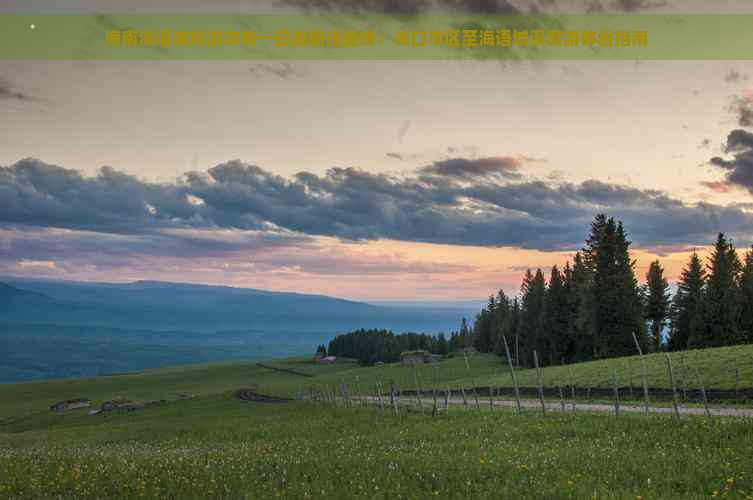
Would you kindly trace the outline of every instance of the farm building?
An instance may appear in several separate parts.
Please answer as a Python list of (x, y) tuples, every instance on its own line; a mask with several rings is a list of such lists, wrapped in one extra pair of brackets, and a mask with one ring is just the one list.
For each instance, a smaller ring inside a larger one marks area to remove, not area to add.
[(409, 366), (415, 364), (419, 364), (430, 363), (434, 361), (434, 356), (427, 351), (423, 350), (416, 350), (414, 351), (406, 351), (401, 354), (401, 364), (405, 366)]
[(326, 356), (318, 359), (318, 363), (327, 364), (331, 364), (335, 363), (337, 358), (334, 356)]
[(89, 399), (81, 398), (78, 399), (73, 399), (69, 400), (61, 401), (50, 406), (50, 411), (60, 412), (80, 408), (91, 407), (91, 402)]

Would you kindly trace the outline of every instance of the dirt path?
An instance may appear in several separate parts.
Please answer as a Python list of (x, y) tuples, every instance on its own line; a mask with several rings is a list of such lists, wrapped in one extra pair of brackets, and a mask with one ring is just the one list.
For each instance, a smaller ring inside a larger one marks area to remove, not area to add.
[[(709, 408), (711, 416), (734, 417), (753, 417), (753, 409), (721, 408)], [(576, 411), (614, 413), (614, 404), (586, 403), (576, 403)], [(680, 415), (688, 415), (705, 416), (704, 408), (686, 407), (680, 405)], [(644, 407), (632, 404), (620, 404), (620, 412), (633, 413), (644, 413)], [(541, 405), (539, 400), (521, 399), (521, 407), (530, 408), (540, 411)], [(675, 410), (671, 407), (650, 407), (649, 412), (657, 414), (672, 414)], [(517, 403), (513, 400), (495, 400), (494, 407), (515, 408)], [(562, 413), (561, 403), (544, 402), (547, 411)], [(416, 405), (416, 396), (401, 396), (400, 401), (404, 405), (406, 401)], [(423, 405), (430, 409), (434, 402), (424, 396)], [(479, 401), (482, 409), (489, 409), (489, 399)], [(448, 404), (457, 405), (463, 405), (462, 399), (450, 399)], [(475, 399), (471, 397), (467, 400), (469, 408), (475, 408)], [(572, 412), (572, 403), (566, 401), (565, 407), (567, 412)], [(378, 397), (367, 397), (372, 404), (378, 404)], [(438, 405), (443, 408), (444, 398), (438, 398)], [(388, 398), (384, 404), (388, 406)]]

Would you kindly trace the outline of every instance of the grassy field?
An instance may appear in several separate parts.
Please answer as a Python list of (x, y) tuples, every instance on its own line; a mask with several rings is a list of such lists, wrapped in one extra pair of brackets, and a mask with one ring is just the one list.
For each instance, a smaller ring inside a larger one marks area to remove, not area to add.
[[(671, 354), (676, 387), (698, 388), (700, 380), (706, 389), (734, 389), (739, 369), (739, 389), (753, 388), (753, 344), (713, 349), (689, 351)], [(485, 386), (512, 387), (513, 383), (506, 360), (497, 356), (485, 354), (473, 354), (466, 359), (461, 355), (430, 365), (419, 365), (417, 369), (418, 382), (422, 388), (456, 389), (460, 387)], [(543, 384), (548, 387), (566, 386), (611, 388), (612, 369), (617, 371), (619, 385), (624, 388), (631, 385), (636, 388), (641, 387), (641, 365), (639, 356), (634, 356), (562, 366), (547, 367), (543, 371)], [(334, 385), (344, 381), (354, 385), (357, 378), (362, 391), (374, 393), (376, 381), (393, 382), (401, 389), (415, 389), (413, 369), (395, 364), (368, 367), (356, 367), (327, 374), (322, 374), (306, 383), (325, 385)], [(666, 361), (664, 354), (651, 354), (646, 356), (647, 385), (652, 388), (670, 388)], [(535, 369), (521, 369), (518, 373), (519, 384), (524, 387), (535, 387), (537, 383)], [(302, 380), (286, 380), (273, 383), (269, 388), (283, 394), (294, 394), (296, 385)], [(293, 361), (278, 362), (278, 366), (288, 366)]]
[[(747, 419), (670, 418), (666, 416), (567, 414), (526, 412), (520, 417), (509, 410), (466, 412), (459, 408), (436, 418), (414, 414), (397, 416), (371, 408), (323, 407), (310, 402), (258, 403), (237, 400), (234, 389), (255, 386), (263, 392), (294, 396), (302, 385), (358, 381), (364, 391), (377, 379), (412, 387), (412, 370), (396, 365), (361, 368), (350, 362), (319, 366), (298, 358), (272, 364), (311, 374), (312, 378), (241, 363), (171, 368), (121, 376), (0, 386), (0, 498), (428, 498), (661, 498), (680, 499), (712, 497), (753, 498), (753, 422)], [(422, 367), (419, 375), (422, 385), (505, 383), (505, 367), (496, 356), (475, 355), (470, 360), (470, 372), (463, 357), (445, 360), (432, 367)], [(753, 358), (750, 346), (685, 354), (685, 362), (704, 370), (707, 384), (730, 388), (729, 370)], [(89, 397), (98, 403), (118, 396), (136, 400), (165, 399), (170, 402), (135, 412), (88, 415), (86, 409), (57, 414), (47, 410), (50, 403), (73, 397)], [(628, 362), (624, 359), (572, 366), (573, 377), (578, 384), (599, 383), (588, 376)], [(653, 357), (649, 363), (652, 385), (662, 386), (664, 361)], [(571, 370), (565, 366), (545, 369), (546, 382), (551, 385)], [(741, 386), (751, 387), (750, 369), (743, 373)], [(533, 384), (533, 378), (521, 372), (522, 383)], [(194, 394), (192, 399), (177, 400), (180, 393)]]

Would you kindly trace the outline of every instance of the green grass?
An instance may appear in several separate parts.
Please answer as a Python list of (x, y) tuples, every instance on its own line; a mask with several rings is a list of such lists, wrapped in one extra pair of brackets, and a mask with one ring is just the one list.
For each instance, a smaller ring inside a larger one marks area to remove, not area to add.
[[(746, 419), (673, 418), (660, 416), (549, 413), (543, 417), (531, 409), (519, 417), (508, 410), (466, 412), (459, 408), (437, 418), (413, 414), (397, 416), (371, 408), (332, 408), (304, 402), (273, 404), (252, 403), (234, 399), (235, 388), (257, 386), (262, 392), (293, 396), (302, 386), (348, 383), (365, 393), (378, 380), (413, 389), (413, 370), (398, 364), (362, 368), (349, 361), (322, 366), (301, 358), (275, 361), (273, 365), (314, 375), (307, 377), (258, 367), (253, 363), (233, 363), (167, 368), (133, 375), (34, 383), (0, 385), (0, 498), (399, 498), (637, 498), (708, 498), (715, 490), (732, 498), (746, 498), (753, 493), (753, 421)], [(497, 356), (474, 355), (467, 366), (462, 356), (417, 369), (422, 386), (510, 384), (506, 368)], [(751, 387), (752, 346), (684, 353), (686, 367), (698, 366), (708, 387), (733, 388), (735, 366), (741, 367), (741, 387)], [(57, 414), (47, 409), (54, 401), (87, 396), (97, 403), (117, 396), (135, 400), (167, 399), (171, 402), (138, 412), (88, 415), (86, 409)], [(545, 369), (546, 385), (569, 384), (569, 375), (579, 385), (608, 385), (608, 371), (612, 366), (627, 371), (627, 358)], [(649, 356), (649, 383), (656, 387), (666, 386), (666, 365), (661, 357)], [(533, 385), (532, 371), (523, 371), (520, 378), (524, 385)], [(176, 400), (178, 393), (197, 395), (193, 400)], [(679, 354), (673, 356), (676, 371), (682, 367)], [(638, 363), (632, 362), (637, 386)]]
[(226, 394), (176, 402), (137, 413), (88, 416), (83, 412), (29, 417), (23, 425), (6, 425), (0, 433), (0, 497), (5, 498), (349, 498), (593, 498), (703, 498), (726, 488), (732, 498), (743, 498), (753, 487), (749, 464), (753, 463), (753, 428), (750, 421), (689, 419), (679, 422), (667, 417), (626, 417), (617, 419), (599, 415), (516, 416), (511, 413), (478, 414), (458, 412), (439, 418), (383, 414), (373, 409), (324, 408), (306, 403), (258, 404), (239, 401)]

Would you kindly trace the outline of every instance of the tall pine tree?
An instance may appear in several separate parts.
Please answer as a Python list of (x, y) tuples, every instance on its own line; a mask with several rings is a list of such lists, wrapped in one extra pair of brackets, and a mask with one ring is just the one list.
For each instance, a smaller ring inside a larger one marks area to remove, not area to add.
[(734, 246), (725, 237), (723, 233), (719, 233), (717, 240), (708, 263), (708, 277), (704, 305), (704, 325), (690, 339), (690, 347), (714, 347), (737, 344), (743, 340), (740, 325), (740, 290), (738, 281), (741, 265)]
[(642, 300), (640, 290), (634, 272), (635, 262), (630, 259), (628, 241), (621, 222), (617, 224), (613, 218), (609, 218), (606, 223), (600, 236), (595, 254), (595, 268), (593, 284), (593, 297), (595, 302), (596, 351), (598, 357), (612, 357), (629, 355), (636, 352), (632, 336), (634, 332), (641, 343), (646, 347), (645, 326), (643, 321)]
[(574, 257), (572, 270), (568, 279), (569, 301), (570, 307), (569, 336), (572, 340), (574, 352), (571, 360), (580, 362), (595, 359), (595, 321), (594, 308), (595, 300), (592, 289), (593, 273), (586, 265), (581, 253), (577, 252)]
[(668, 316), (670, 303), (669, 285), (664, 275), (664, 271), (657, 259), (650, 264), (646, 277), (646, 288), (645, 319), (649, 321), (651, 326), (651, 334), (650, 338), (653, 351), (658, 352), (662, 351), (662, 339), (661, 334)]
[(569, 357), (570, 343), (568, 334), (569, 320), (569, 300), (567, 284), (563, 276), (555, 264), (551, 271), (549, 283), (546, 294), (544, 317), (545, 352), (550, 364), (561, 364)]
[(744, 264), (740, 278), (741, 319), (740, 317), (741, 339), (749, 343), (753, 343), (753, 247), (745, 254)]
[(521, 320), (518, 337), (519, 343), (519, 359), (524, 366), (531, 366), (533, 362), (533, 351), (537, 349), (540, 359), (547, 359), (542, 356), (542, 349), (545, 349), (546, 343), (543, 321), (546, 296), (546, 284), (541, 270), (537, 269), (535, 275), (531, 275), (530, 270), (527, 271), (522, 290)]
[(703, 307), (706, 274), (701, 261), (697, 253), (693, 252), (677, 283), (677, 291), (672, 301), (671, 314), (671, 323), (669, 343), (668, 348), (674, 351), (688, 349), (691, 337), (698, 337), (700, 331), (704, 328)]

